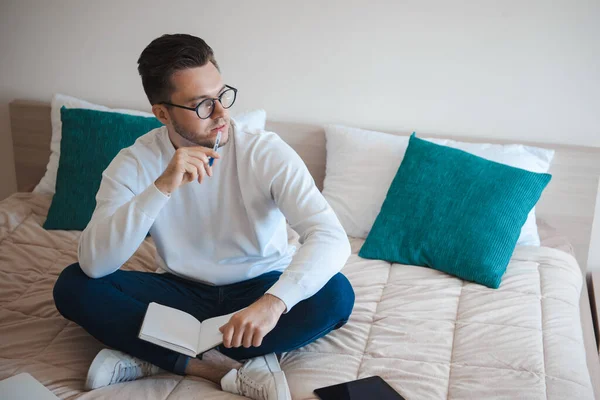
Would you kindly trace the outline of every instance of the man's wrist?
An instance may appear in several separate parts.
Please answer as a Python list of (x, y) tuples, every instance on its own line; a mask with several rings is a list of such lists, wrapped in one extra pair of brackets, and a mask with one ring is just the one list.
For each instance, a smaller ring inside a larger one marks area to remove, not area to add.
[(171, 191), (170, 191), (163, 186), (160, 180), (160, 176), (154, 183), (155, 187), (160, 191), (167, 196), (169, 196), (171, 195)]
[(266, 293), (261, 299), (267, 306), (277, 312), (280, 316), (285, 312), (287, 307), (285, 303), (278, 297), (269, 293)]

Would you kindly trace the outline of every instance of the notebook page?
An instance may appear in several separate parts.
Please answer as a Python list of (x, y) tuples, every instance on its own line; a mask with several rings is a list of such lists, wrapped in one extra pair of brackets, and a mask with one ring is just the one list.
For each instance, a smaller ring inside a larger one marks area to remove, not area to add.
[(148, 336), (140, 332), (139, 338), (146, 341), (160, 346), (188, 356), (193, 358), (197, 355), (195, 350), (190, 350), (188, 349), (169, 342), (163, 341), (154, 337)]
[(197, 342), (200, 331), (200, 322), (193, 316), (185, 312), (153, 302), (149, 304), (140, 332), (140, 335), (148, 336), (186, 348), (193, 352), (196, 351)]
[(219, 345), (223, 342), (223, 334), (219, 330), (219, 328), (227, 323), (234, 314), (238, 312), (239, 311), (229, 314), (208, 319), (202, 322), (200, 330), (200, 334), (198, 338), (197, 353), (198, 354), (202, 353)]

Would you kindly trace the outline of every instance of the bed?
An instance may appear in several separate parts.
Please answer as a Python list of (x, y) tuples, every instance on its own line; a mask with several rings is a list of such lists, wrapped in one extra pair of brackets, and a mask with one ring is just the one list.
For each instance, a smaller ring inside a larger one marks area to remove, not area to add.
[[(557, 146), (552, 181), (538, 205), (542, 248), (517, 247), (500, 289), (492, 290), (431, 269), (363, 259), (356, 255), (364, 240), (350, 237), (353, 252), (343, 271), (354, 286), (357, 297), (354, 311), (348, 325), (301, 349), (283, 355), (282, 362), (294, 399), (312, 399), (314, 388), (379, 374), (407, 399), (512, 398), (600, 398), (600, 368), (593, 330), (585, 279), (598, 183), (600, 150)], [(83, 386), (90, 361), (103, 346), (76, 325), (62, 318), (54, 307), (51, 292), (55, 280), (63, 268), (76, 260), (79, 231), (46, 231), (42, 227), (52, 198), (26, 191), (43, 175), (49, 152), (50, 106), (45, 103), (16, 101), (11, 104), (11, 119), (19, 192), (0, 203), (0, 380), (27, 371), (61, 398), (227, 399), (240, 397), (219, 391), (218, 386), (202, 379), (165, 374), (85, 393)], [(316, 126), (270, 122), (268, 128), (280, 134), (304, 159), (319, 186), (323, 183), (325, 151), (323, 132)], [(149, 237), (123, 268), (150, 271), (155, 270), (153, 241)], [(295, 234), (290, 229), (289, 239), (295, 241)]]

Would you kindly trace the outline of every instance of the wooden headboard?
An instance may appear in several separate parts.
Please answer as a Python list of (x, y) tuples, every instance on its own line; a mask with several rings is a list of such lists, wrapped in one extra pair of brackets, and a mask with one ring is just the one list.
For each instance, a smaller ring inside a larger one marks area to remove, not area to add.
[[(586, 271), (591, 247), (600, 249), (600, 215), (594, 227), (594, 219), (600, 179), (600, 148), (521, 142), (525, 144), (554, 149), (556, 152), (550, 172), (554, 177), (543, 194), (537, 207), (537, 216), (543, 219), (568, 238), (575, 250), (580, 266)], [(29, 191), (36, 185), (44, 174), (50, 153), (51, 128), (49, 103), (20, 100), (15, 100), (9, 104), (18, 190)], [(276, 132), (289, 144), (294, 148), (303, 159), (319, 187), (322, 188), (325, 171), (325, 135), (322, 127), (314, 125), (267, 121), (267, 129)], [(456, 140), (476, 142), (473, 138), (449, 137)], [(508, 143), (502, 141), (486, 140), (491, 143)], [(437, 137), (426, 133), (421, 134), (427, 137)], [(593, 269), (600, 269), (600, 265), (593, 265)]]
[(10, 120), (12, 135), (17, 184), (17, 190), (21, 192), (31, 191), (44, 175), (50, 154), (51, 126), (50, 112), (51, 108), (49, 103), (33, 101), (15, 100), (9, 104)]

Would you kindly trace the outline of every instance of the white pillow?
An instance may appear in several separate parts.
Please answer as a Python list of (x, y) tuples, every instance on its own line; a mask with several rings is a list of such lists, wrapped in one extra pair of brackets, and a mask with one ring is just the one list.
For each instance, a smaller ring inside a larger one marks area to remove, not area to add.
[[(351, 237), (366, 238), (380, 210), (388, 190), (404, 156), (408, 143), (409, 136), (401, 136), (336, 125), (325, 125), (327, 158), (323, 194), (335, 212), (346, 232)], [(489, 160), (531, 171), (541, 173), (548, 172), (554, 154), (553, 150), (515, 144), (509, 145), (458, 142), (446, 139), (424, 139), (429, 141), (462, 150)], [(540, 242), (536, 222), (534, 208), (530, 213), (522, 229), (517, 244), (539, 246)]]
[[(60, 154), (60, 146), (62, 126), (60, 115), (60, 107), (89, 109), (108, 112), (114, 112), (131, 115), (150, 117), (155, 117), (150, 113), (141, 111), (125, 109), (113, 109), (92, 103), (73, 97), (60, 94), (55, 94), (51, 102), (51, 116), (52, 134), (50, 147), (51, 151), (45, 174), (33, 191), (37, 193), (50, 194), (55, 194), (56, 180)], [(255, 129), (264, 130), (266, 121), (266, 114), (265, 110), (256, 110), (246, 112), (233, 118), (238, 126), (243, 126), (249, 129)]]
[(238, 129), (244, 129), (252, 131), (256, 130), (263, 131), (265, 130), (266, 120), (266, 111), (262, 109), (257, 109), (239, 114), (232, 118), (235, 122)]

